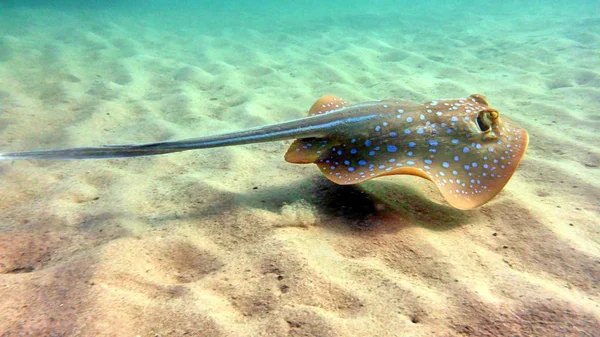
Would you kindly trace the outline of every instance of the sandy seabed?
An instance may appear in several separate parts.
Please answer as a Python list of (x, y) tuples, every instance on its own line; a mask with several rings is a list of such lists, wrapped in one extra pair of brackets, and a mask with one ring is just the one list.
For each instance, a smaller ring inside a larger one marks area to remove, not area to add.
[(419, 17), (366, 16), (285, 26), (277, 21), (271, 29), (249, 28), (241, 24), (197, 32), (191, 27), (163, 26), (105, 12), (72, 13), (49, 10), (3, 9), (0, 21), (0, 150), (5, 151), (179, 139), (235, 130), (302, 117), (315, 99), (325, 94), (336, 94), (353, 103), (388, 97), (420, 101), (482, 93), (494, 107), (530, 131), (530, 149), (516, 174), (497, 199), (474, 211), (459, 211), (447, 206), (431, 182), (412, 177), (386, 177), (354, 187), (339, 187), (325, 180), (313, 165), (291, 165), (282, 160), (289, 141), (122, 160), (0, 163), (0, 336), (600, 336), (600, 18), (591, 16), (503, 16), (469, 17), (435, 25), (419, 24)]

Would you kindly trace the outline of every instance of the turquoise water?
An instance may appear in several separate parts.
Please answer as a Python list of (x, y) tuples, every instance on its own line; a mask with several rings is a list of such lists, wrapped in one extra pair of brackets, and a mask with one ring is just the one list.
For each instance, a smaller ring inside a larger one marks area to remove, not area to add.
[[(66, 11), (105, 10), (118, 12), (134, 17), (145, 14), (164, 14), (165, 19), (169, 19), (169, 13), (185, 14), (187, 18), (209, 18), (216, 15), (224, 19), (228, 17), (233, 23), (246, 15), (254, 15), (277, 22), (281, 20), (297, 21), (312, 20), (323, 18), (340, 18), (346, 15), (383, 14), (393, 14), (400, 17), (406, 14), (430, 17), (433, 25), (437, 20), (446, 21), (460, 20), (460, 15), (536, 15), (542, 13), (552, 13), (554, 17), (563, 15), (592, 16), (597, 15), (600, 5), (595, 1), (517, 1), (471, 1), (467, 0), (445, 1), (422, 1), (416, 2), (391, 0), (347, 1), (245, 1), (149, 1), (142, 3), (130, 1), (41, 1), (3, 1), (0, 5), (4, 8), (53, 8)], [(186, 25), (190, 22), (180, 21), (179, 25)]]

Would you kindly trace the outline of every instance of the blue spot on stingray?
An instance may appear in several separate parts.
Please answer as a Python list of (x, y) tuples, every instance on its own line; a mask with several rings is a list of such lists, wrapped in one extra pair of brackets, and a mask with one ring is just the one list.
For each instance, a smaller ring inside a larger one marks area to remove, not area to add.
[(469, 165), (465, 165), (463, 166), (465, 170), (469, 170), (470, 168), (470, 166)]
[(344, 163), (345, 165), (349, 165), (351, 163), (347, 160), (345, 160)]
[(408, 144), (409, 148), (414, 148), (416, 145), (416, 143), (414, 142), (409, 142)]
[(413, 156), (413, 152), (411, 151), (410, 151), (406, 154), (411, 157)]
[(388, 160), (390, 161), (388, 162), (392, 163), (396, 161), (394, 158), (392, 158)]
[(392, 145), (387, 145), (387, 151), (393, 153), (397, 152), (397, 150), (398, 150), (396, 146)]
[(449, 166), (450, 165), (446, 162), (443, 162), (442, 165), (444, 168), (448, 168)]
[(380, 146), (378, 146), (374, 148), (376, 149), (374, 150), (379, 151), (380, 150)]
[(453, 175), (458, 175), (458, 172), (455, 170), (452, 171)]
[(458, 144), (459, 142), (459, 140), (457, 139), (452, 139), (451, 143), (452, 142), (454, 144)]
[(369, 154), (371, 156), (373, 156), (377, 153), (374, 151), (370, 151)]
[(414, 161), (407, 161), (407, 164), (410, 165), (414, 165), (415, 164)]
[(488, 170), (489, 166), (488, 164), (484, 164), (483, 166), (486, 170), (487, 168)]
[(447, 129), (446, 128), (446, 133), (449, 134), (453, 132), (453, 129), (449, 129), (451, 128)]
[(405, 128), (404, 133), (408, 135), (409, 134), (411, 133), (410, 129), (406, 129)]
[(375, 131), (379, 132), (381, 129), (381, 128), (379, 125), (375, 127)]
[(340, 150), (338, 150), (337, 153), (338, 155), (342, 155), (342, 151)]
[(372, 141), (367, 139), (365, 142), (365, 146), (370, 147), (372, 143)]
[(389, 135), (391, 137), (396, 137), (397, 135), (397, 133), (395, 132), (390, 132)]
[(438, 144), (438, 142), (434, 140), (429, 140), (429, 145), (432, 146), (437, 146)]
[(474, 162), (470, 165), (473, 167), (478, 167), (478, 164), (475, 162)]
[(356, 154), (357, 152), (357, 150), (353, 148), (353, 149), (350, 150), (351, 155), (352, 154)]
[(360, 160), (359, 159), (358, 164), (362, 166), (366, 165), (367, 162), (364, 160)]
[(385, 168), (385, 165), (381, 165), (380, 164), (379, 169), (381, 169)]
[(459, 161), (460, 157), (459, 159), (459, 156), (454, 156), (453, 160), (454, 158), (454, 161)]
[(348, 170), (349, 172), (353, 172), (355, 169), (353, 167), (349, 167)]
[(424, 132), (425, 131), (421, 128), (418, 128), (417, 133), (419, 134), (423, 134)]
[(432, 160), (428, 159), (426, 159), (423, 161), (427, 164), (432, 164)]
[(356, 141), (355, 137), (354, 139), (353, 137), (351, 140), (351, 143), (355, 143)]
[(411, 123), (413, 121), (412, 117), (407, 117), (406, 121), (409, 123)]
[(493, 152), (494, 150), (494, 148), (493, 147), (489, 147), (488, 150), (489, 152)]
[(463, 149), (463, 153), (468, 153), (470, 151), (468, 147), (464, 147)]

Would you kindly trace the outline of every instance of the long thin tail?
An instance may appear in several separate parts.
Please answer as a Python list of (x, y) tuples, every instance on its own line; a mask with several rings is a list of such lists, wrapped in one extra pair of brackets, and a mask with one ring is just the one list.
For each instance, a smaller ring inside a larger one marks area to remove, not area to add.
[[(288, 127), (281, 127), (289, 122), (250, 130), (213, 136), (181, 140), (177, 141), (167, 141), (151, 143), (118, 145), (106, 145), (95, 147), (82, 147), (59, 149), (41, 150), (7, 153), (0, 153), (0, 160), (33, 159), (38, 160), (93, 159), (121, 158), (158, 155), (197, 149), (220, 147), (245, 144), (264, 142), (294, 138), (298, 132), (291, 132), (294, 130)], [(314, 129), (309, 135), (315, 134)], [(301, 134), (308, 132), (299, 132)]]
[(84, 147), (61, 149), (43, 150), (7, 153), (0, 154), (0, 160), (33, 159), (40, 160), (73, 159), (89, 159), (120, 158), (157, 155), (175, 152), (184, 151), (190, 149), (182, 149), (172, 148), (165, 144), (155, 143), (157, 144), (121, 145), (110, 145), (98, 147)]
[(339, 113), (332, 113), (304, 118), (286, 122), (227, 134), (176, 141), (170, 141), (142, 144), (118, 145), (110, 145), (95, 147), (82, 147), (62, 149), (42, 150), (8, 153), (0, 153), (0, 160), (32, 159), (41, 160), (72, 159), (93, 159), (120, 158), (157, 155), (190, 150), (265, 142), (297, 138), (322, 137), (328, 134), (332, 128), (343, 124), (347, 125), (359, 122), (365, 119), (373, 118), (375, 115), (353, 117), (348, 115), (344, 110)]

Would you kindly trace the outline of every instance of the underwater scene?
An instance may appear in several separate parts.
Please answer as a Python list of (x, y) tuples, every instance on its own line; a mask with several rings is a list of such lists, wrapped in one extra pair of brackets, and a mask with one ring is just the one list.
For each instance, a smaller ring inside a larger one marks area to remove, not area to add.
[(401, 337), (506, 336), (600, 336), (600, 1), (555, 1), (392, 0), (122, 1), (0, 1), (0, 337), (17, 336), (397, 336)]

